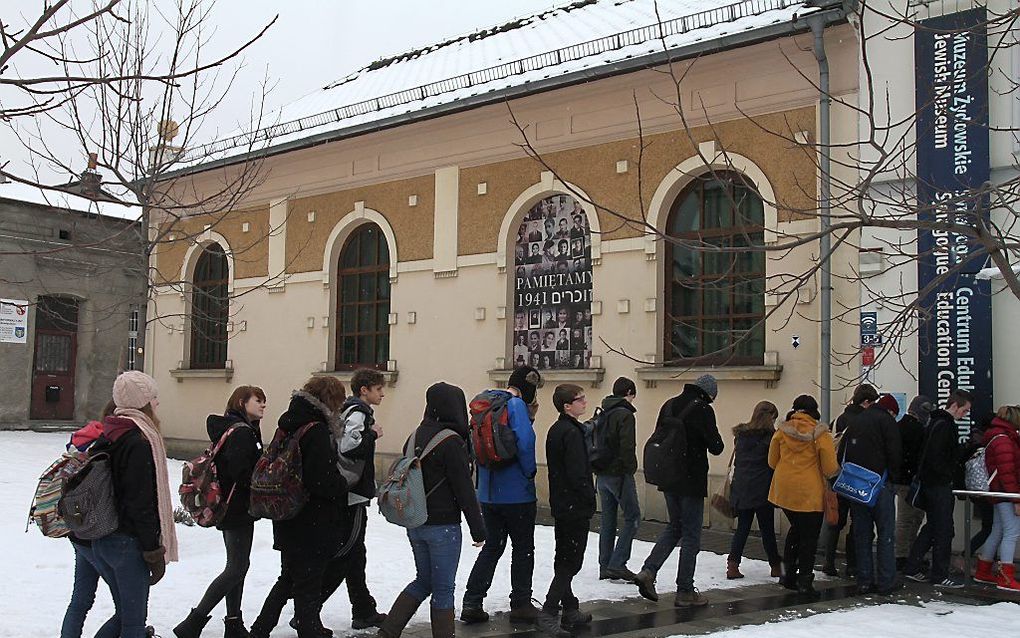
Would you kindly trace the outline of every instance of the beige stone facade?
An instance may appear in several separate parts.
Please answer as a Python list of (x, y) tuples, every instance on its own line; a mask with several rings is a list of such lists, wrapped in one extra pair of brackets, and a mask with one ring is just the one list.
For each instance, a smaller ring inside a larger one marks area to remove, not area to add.
[[(557, 382), (581, 382), (592, 399), (609, 393), (614, 378), (624, 375), (638, 380), (638, 440), (647, 439), (660, 404), (705, 369), (668, 369), (653, 364), (663, 359), (663, 245), (647, 228), (662, 230), (675, 197), (694, 177), (714, 167), (739, 170), (765, 199), (766, 240), (812, 233), (818, 222), (804, 214), (815, 206), (818, 174), (812, 144), (817, 135), (817, 89), (804, 78), (818, 75), (807, 34), (718, 53), (674, 66), (680, 90), (663, 68), (640, 71), (274, 156), (265, 159), (266, 178), (237, 211), (205, 230), (199, 242), (216, 241), (244, 258), (231, 259), (230, 370), (188, 371), (188, 298), (158, 281), (150, 315), (164, 317), (147, 334), (147, 365), (159, 383), (164, 433), (178, 446), (205, 438), (205, 415), (220, 410), (234, 384), (262, 385), (268, 396), (267, 422), (272, 423), (287, 404), (290, 392), (310, 375), (334, 370), (337, 259), (343, 242), (361, 223), (372, 222), (381, 227), (390, 251), (390, 388), (377, 414), (385, 432), (379, 449), (394, 454), (421, 418), (425, 387), (440, 379), (463, 386), (468, 395), (504, 381), (510, 364), (514, 239), (523, 214), (539, 200), (558, 193), (582, 194), (599, 206), (584, 205), (591, 231), (593, 356), (590, 370), (551, 370), (539, 395), (542, 406), (536, 422), (542, 464), (544, 433), (555, 418), (550, 395)], [(715, 368), (721, 385), (716, 410), (724, 440), (759, 400), (770, 399), (784, 410), (799, 393), (816, 393), (819, 364), (816, 278), (789, 287), (782, 275), (803, 273), (819, 253), (813, 241), (787, 253), (768, 255), (765, 353), (758, 365)], [(853, 104), (857, 85), (856, 40), (848, 26), (829, 28), (826, 39), (835, 95)], [(180, 242), (156, 253), (154, 266), (166, 281), (189, 276), (197, 253), (195, 242)], [(835, 108), (834, 141), (854, 139), (855, 116)], [(520, 147), (520, 133), (510, 122), (511, 109), (549, 166), (527, 157)], [(643, 496), (646, 516), (661, 517), (662, 504), (650, 487)], [(836, 273), (857, 262), (856, 251), (835, 254)], [(835, 325), (834, 343), (855, 340), (855, 328)], [(213, 177), (198, 172), (193, 178), (196, 191), (212, 187)], [(858, 299), (858, 290), (836, 289), (833, 302)], [(724, 473), (730, 450), (711, 465), (714, 477)], [(686, 126), (672, 106), (678, 95), (685, 110)], [(636, 124), (639, 110), (645, 147), (642, 153)], [(246, 237), (258, 238), (258, 247), (246, 245)]]

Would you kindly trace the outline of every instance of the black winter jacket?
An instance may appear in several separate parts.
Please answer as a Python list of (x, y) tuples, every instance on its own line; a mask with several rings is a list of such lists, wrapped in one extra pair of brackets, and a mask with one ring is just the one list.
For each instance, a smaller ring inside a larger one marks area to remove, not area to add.
[(119, 519), (118, 531), (138, 538), (142, 551), (157, 550), (161, 545), (161, 532), (156, 485), (155, 466), (150, 445), (133, 420), (125, 417), (111, 416), (104, 420), (104, 433), (90, 449), (90, 453), (106, 452), (110, 455), (113, 485)]
[(225, 441), (214, 460), (220, 485), (224, 495), (231, 495), (225, 516), (216, 529), (225, 530), (241, 528), (253, 524), (255, 519), (248, 514), (248, 506), (250, 499), (250, 485), (252, 472), (261, 454), (263, 446), (258, 421), (249, 424), (243, 415), (231, 411), (224, 415), (208, 415), (207, 420), (207, 433), (214, 446), (229, 428), (239, 425)]
[(361, 502), (368, 502), (376, 496), (375, 469), (374, 465), (377, 434), (372, 428), (375, 422), (374, 413), (372, 407), (357, 397), (349, 397), (341, 409), (341, 414), (351, 410), (352, 416), (348, 416), (344, 429), (343, 437), (340, 441), (341, 462), (348, 468), (357, 466), (360, 476), (357, 482), (350, 486), (350, 492), (364, 498)]
[(603, 399), (601, 408), (606, 413), (607, 440), (609, 447), (614, 453), (614, 457), (609, 466), (597, 474), (617, 476), (633, 475), (636, 471), (638, 465), (636, 451), (636, 423), (635, 416), (636, 408), (626, 398), (613, 395), (609, 395)]
[(913, 415), (907, 412), (898, 423), (902, 445), (902, 459), (899, 480), (897, 484), (908, 485), (912, 482), (918, 470), (918, 466), (921, 456), (925, 433), (925, 426)]
[(894, 417), (887, 411), (877, 405), (873, 405), (851, 419), (840, 441), (838, 453), (839, 463), (851, 462), (871, 470), (879, 474), (888, 473), (888, 481), (899, 484), (902, 459), (902, 448), (900, 432)]
[(960, 445), (958, 429), (955, 419), (943, 409), (936, 409), (931, 414), (925, 433), (923, 448), (925, 457), (923, 464), (918, 471), (922, 484), (929, 486), (952, 486), (959, 467), (963, 460), (964, 447)]
[(838, 436), (844, 433), (850, 422), (854, 418), (864, 412), (864, 408), (855, 404), (846, 405), (842, 414), (835, 420), (833, 430), (834, 435)]
[(584, 435), (583, 426), (575, 419), (562, 413), (550, 429), (546, 439), (546, 457), (549, 485), (549, 500), (552, 517), (559, 520), (588, 520), (595, 514), (595, 490)]
[(473, 483), (471, 463), (468, 451), (468, 421), (465, 395), (460, 388), (444, 383), (437, 383), (427, 390), (427, 404), (424, 419), (414, 433), (416, 454), (420, 454), (436, 434), (446, 429), (456, 432), (460, 437), (446, 439), (422, 461), (422, 476), (427, 496), (427, 507), (428, 517), (424, 525), (460, 525), (462, 511), (467, 521), (473, 541), (480, 542), (485, 541), (485, 528)]
[(768, 466), (768, 453), (772, 437), (776, 431), (772, 429), (750, 429), (745, 423), (734, 427), (734, 471), (731, 487), (730, 501), (735, 510), (753, 510), (768, 504), (768, 496), (774, 470)]
[[(656, 421), (656, 429), (668, 427), (686, 427), (686, 455), (676, 460), (683, 465), (684, 477), (677, 485), (659, 486), (660, 491), (675, 493), (682, 496), (707, 497), (707, 477), (709, 468), (708, 453), (717, 456), (723, 452), (724, 445), (716, 424), (716, 419), (714, 411), (710, 404), (713, 399), (699, 387), (693, 384), (685, 384), (682, 393), (666, 401), (661, 408)], [(700, 403), (688, 411), (682, 422), (677, 419), (687, 406), (696, 400)]]
[(335, 555), (341, 547), (343, 520), (347, 510), (347, 485), (339, 470), (336, 443), (330, 433), (330, 411), (320, 401), (303, 392), (295, 392), (291, 399), (288, 410), (279, 418), (278, 428), (290, 434), (309, 423), (315, 423), (300, 440), (303, 485), (310, 498), (295, 518), (289, 520), (273, 522), (274, 548), (283, 552), (299, 552), (309, 556), (326, 558)]

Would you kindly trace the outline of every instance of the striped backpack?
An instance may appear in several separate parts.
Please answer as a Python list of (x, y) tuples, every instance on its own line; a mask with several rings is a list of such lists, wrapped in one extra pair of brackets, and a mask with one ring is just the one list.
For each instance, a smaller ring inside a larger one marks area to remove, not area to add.
[(61, 538), (67, 536), (70, 530), (57, 509), (66, 481), (75, 475), (87, 464), (88, 454), (73, 447), (64, 453), (43, 472), (39, 479), (30, 510), (25, 532), (33, 521), (44, 535), (53, 538)]

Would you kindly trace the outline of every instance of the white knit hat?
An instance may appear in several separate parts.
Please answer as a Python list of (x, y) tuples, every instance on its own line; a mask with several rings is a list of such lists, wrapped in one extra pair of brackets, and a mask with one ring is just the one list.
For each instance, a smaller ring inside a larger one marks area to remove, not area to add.
[(158, 388), (156, 382), (151, 376), (139, 371), (128, 371), (119, 375), (114, 382), (112, 391), (113, 399), (117, 408), (129, 408), (142, 409), (158, 396)]

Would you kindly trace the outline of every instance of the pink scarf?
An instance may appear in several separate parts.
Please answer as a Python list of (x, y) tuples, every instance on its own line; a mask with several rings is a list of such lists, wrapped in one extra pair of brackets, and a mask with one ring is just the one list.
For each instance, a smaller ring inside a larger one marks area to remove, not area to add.
[(161, 435), (155, 423), (142, 411), (132, 408), (117, 408), (113, 414), (128, 418), (135, 422), (139, 429), (150, 445), (154, 464), (157, 492), (158, 508), (161, 532), (161, 542), (166, 551), (165, 557), (167, 562), (174, 562), (178, 560), (178, 546), (173, 515), (173, 506), (170, 493), (165, 446)]

